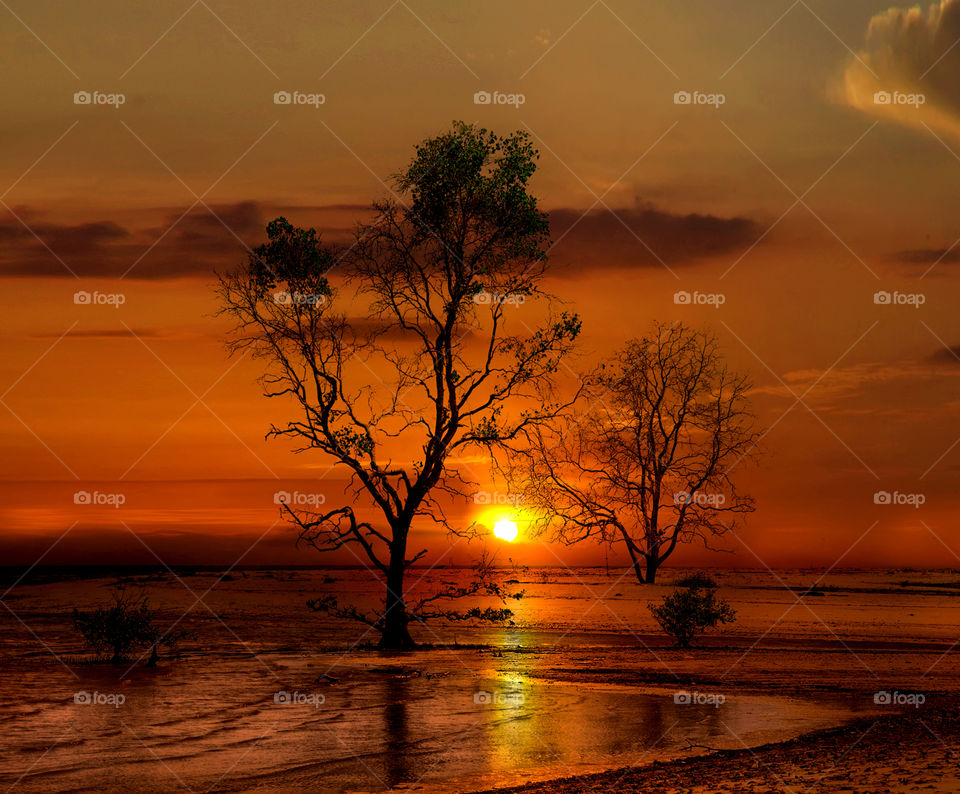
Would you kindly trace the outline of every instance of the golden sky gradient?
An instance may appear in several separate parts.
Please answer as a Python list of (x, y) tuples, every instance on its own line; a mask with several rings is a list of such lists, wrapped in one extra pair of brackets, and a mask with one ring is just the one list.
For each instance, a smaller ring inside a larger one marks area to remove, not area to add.
[[(236, 263), (278, 213), (340, 240), (419, 142), (460, 118), (504, 132), (527, 128), (542, 152), (534, 190), (551, 213), (554, 236), (552, 288), (585, 318), (580, 362), (584, 368), (657, 320), (689, 320), (718, 332), (732, 365), (752, 374), (765, 456), (741, 478), (759, 504), (729, 557), (682, 549), (676, 564), (954, 566), (959, 558), (960, 334), (956, 193), (960, 178), (960, 17), (960, 2), (944, 0), (913, 11), (876, 1), (586, 2), (455, 4), (423, 0), (335, 3), (172, 2), (68, 4), (12, 1), (0, 11), (5, 113), (0, 164), (0, 311), (4, 340), (0, 362), (0, 521), (3, 558), (30, 564), (69, 527), (74, 527), (44, 561), (152, 560), (131, 529), (170, 562), (232, 561), (269, 529), (244, 562), (318, 562), (293, 546), (271, 494), (315, 487), (332, 504), (345, 484), (321, 459), (291, 455), (283, 442), (262, 440), (280, 407), (261, 398), (254, 363), (228, 359), (212, 290), (213, 270)], [(600, 562), (604, 552), (520, 543), (501, 553), (528, 562)], [(74, 505), (76, 491), (126, 494), (121, 508)], [(876, 491), (924, 494), (922, 508), (873, 504)], [(522, 105), (474, 104), (477, 91), (523, 94)], [(677, 291), (724, 296), (721, 307), (676, 304)], [(274, 104), (274, 93), (323, 94), (319, 106)], [(123, 296), (121, 306), (75, 304), (77, 291)], [(75, 93), (123, 94), (123, 104), (74, 104)], [(722, 95), (722, 104), (675, 104), (676, 92)], [(877, 291), (923, 299), (895, 305), (874, 302)], [(493, 490), (484, 461), (470, 461), (485, 489)], [(481, 512), (469, 502), (457, 506), (466, 522)], [(431, 535), (435, 559), (450, 544)]]

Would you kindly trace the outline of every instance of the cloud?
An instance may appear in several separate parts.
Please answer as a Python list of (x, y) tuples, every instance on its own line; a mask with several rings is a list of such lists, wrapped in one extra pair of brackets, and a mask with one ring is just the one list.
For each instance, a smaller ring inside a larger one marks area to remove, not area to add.
[(59, 222), (34, 208), (21, 206), (6, 214), (0, 209), (0, 276), (93, 277), (153, 280), (176, 278), (211, 278), (215, 270), (226, 269), (244, 260), (249, 250), (264, 241), (266, 222), (282, 214), (298, 225), (317, 227), (326, 243), (341, 244), (349, 239), (357, 219), (369, 220), (371, 207), (348, 204), (317, 206), (268, 205), (250, 200), (228, 204), (175, 208), (155, 208), (123, 213), (126, 226), (111, 220), (95, 219), (77, 224)]
[(69, 275), (69, 271), (57, 258), (79, 262), (95, 262), (111, 250), (123, 249), (130, 237), (130, 231), (111, 221), (86, 222), (76, 225), (60, 224), (42, 221), (25, 220), (26, 225), (16, 218), (30, 217), (30, 212), (18, 207), (17, 216), (11, 214), (8, 221), (0, 222), (0, 242), (4, 243), (0, 251), (0, 272), (5, 274), (26, 275)]
[(896, 261), (903, 264), (914, 265), (953, 264), (960, 262), (960, 248), (956, 247), (949, 248), (930, 248), (902, 250), (895, 254)]
[(939, 364), (947, 364), (955, 366), (960, 364), (960, 345), (947, 348), (943, 347), (936, 350), (930, 357), (930, 361)]
[[(302, 206), (267, 205), (252, 201), (206, 207), (144, 210), (125, 215), (125, 226), (111, 220), (96, 219), (77, 224), (59, 223), (27, 207), (16, 208), (5, 220), (0, 212), (0, 276), (95, 277), (152, 280), (176, 278), (211, 278), (214, 271), (226, 269), (244, 260), (250, 249), (264, 240), (266, 221), (283, 214), (296, 225), (317, 227), (327, 244), (346, 244), (357, 221), (370, 221), (370, 207), (354, 205)], [(743, 249), (756, 241), (762, 232), (756, 221), (741, 217), (724, 218), (706, 214), (676, 214), (648, 205), (614, 211), (561, 208), (550, 212), (552, 238), (559, 243), (550, 254), (556, 267), (573, 266), (659, 267), (661, 262), (671, 266)]]
[(671, 267), (703, 258), (731, 253), (753, 244), (763, 231), (754, 220), (742, 217), (723, 218), (707, 214), (675, 214), (649, 206), (616, 210), (594, 209), (584, 214), (582, 210), (567, 208), (550, 211), (551, 232), (556, 245), (550, 255), (559, 263), (578, 266), (609, 265), (627, 267), (659, 267), (665, 264)]
[(824, 412), (913, 417), (920, 417), (920, 404), (929, 404), (926, 410), (956, 413), (956, 406), (943, 398), (955, 392), (955, 385), (944, 377), (960, 377), (960, 368), (955, 371), (943, 370), (942, 365), (948, 362), (959, 363), (948, 349), (941, 349), (922, 360), (903, 360), (889, 363), (865, 362), (823, 370), (814, 368), (787, 372), (782, 377), (783, 382), (753, 388), (752, 394), (784, 398), (791, 400), (801, 396), (806, 404)]
[(201, 275), (208, 278), (214, 269), (239, 260), (262, 233), (264, 222), (259, 206), (251, 201), (234, 204), (191, 209), (188, 213), (152, 211), (141, 227), (123, 227), (111, 220), (96, 220), (74, 225), (45, 220), (27, 208), (18, 208), (0, 223), (0, 275), (61, 277), (75, 274), (82, 277), (120, 277), (126, 273), (132, 278), (153, 279)]
[(843, 94), (848, 104), (864, 112), (911, 126), (928, 126), (960, 136), (960, 49), (954, 46), (960, 37), (960, 0), (939, 0), (925, 7), (891, 8), (874, 16), (868, 25), (864, 47), (848, 64), (843, 76)]

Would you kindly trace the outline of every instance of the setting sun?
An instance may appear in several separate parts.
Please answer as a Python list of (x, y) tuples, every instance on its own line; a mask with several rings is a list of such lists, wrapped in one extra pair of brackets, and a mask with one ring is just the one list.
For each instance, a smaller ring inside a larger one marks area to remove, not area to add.
[(494, 526), (494, 535), (498, 538), (507, 542), (513, 542), (518, 536), (518, 526), (513, 520), (504, 519), (496, 522)]

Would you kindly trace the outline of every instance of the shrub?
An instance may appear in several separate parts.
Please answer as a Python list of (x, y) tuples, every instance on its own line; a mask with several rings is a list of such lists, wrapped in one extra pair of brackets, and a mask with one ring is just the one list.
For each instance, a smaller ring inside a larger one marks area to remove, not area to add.
[(715, 588), (719, 585), (711, 576), (703, 572), (697, 572), (681, 578), (674, 583), (676, 587), (680, 587), (691, 588), (695, 587), (710, 588)]
[(650, 605), (649, 609), (662, 629), (674, 639), (679, 647), (688, 648), (697, 636), (707, 629), (731, 622), (735, 619), (736, 614), (733, 608), (724, 600), (718, 598), (714, 587), (693, 586), (683, 589), (676, 589), (659, 603)]
[(110, 662), (119, 663), (125, 660), (136, 650), (151, 648), (150, 666), (157, 664), (157, 645), (173, 646), (177, 640), (184, 636), (183, 632), (165, 635), (155, 624), (155, 614), (144, 595), (132, 596), (122, 589), (113, 592), (113, 604), (108, 607), (100, 607), (86, 614), (74, 609), (74, 625), (91, 649), (100, 656), (110, 656)]

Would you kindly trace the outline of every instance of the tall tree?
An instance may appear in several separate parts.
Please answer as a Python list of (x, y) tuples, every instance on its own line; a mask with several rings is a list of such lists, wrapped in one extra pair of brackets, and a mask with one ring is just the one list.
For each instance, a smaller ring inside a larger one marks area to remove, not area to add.
[[(295, 228), (281, 217), (267, 225), (268, 240), (239, 269), (220, 278), (219, 291), (224, 311), (237, 321), (230, 341), (233, 351), (251, 351), (266, 361), (265, 395), (293, 400), (298, 418), (270, 429), (269, 435), (293, 439), (299, 452), (314, 451), (351, 476), (346, 504), (311, 513), (285, 504), (303, 540), (324, 553), (349, 547), (369, 564), (385, 587), (384, 608), (371, 615), (327, 597), (314, 606), (366, 622), (380, 632), (380, 647), (395, 649), (414, 646), (407, 624), (434, 614), (437, 600), (484, 591), (484, 584), (454, 587), (408, 603), (404, 575), (428, 550), (408, 551), (416, 530), (439, 524), (457, 534), (468, 531), (449, 522), (444, 507), (476, 485), (459, 461), (470, 448), (496, 448), (549, 421), (565, 408), (555, 381), (558, 366), (581, 329), (578, 316), (553, 310), (554, 301), (541, 289), (549, 233), (547, 217), (527, 189), (539, 155), (524, 132), (502, 136), (458, 121), (450, 130), (417, 146), (411, 162), (394, 178), (394, 196), (374, 203), (373, 222), (358, 224), (351, 246), (339, 251), (324, 245), (315, 230)], [(523, 303), (540, 306), (540, 322), (517, 313)], [(497, 610), (472, 610), (452, 617), (490, 617)], [(345, 276), (336, 286), (328, 277), (330, 270)]]
[(509, 472), (512, 480), (538, 515), (541, 530), (552, 527), (559, 540), (571, 544), (590, 538), (626, 547), (639, 582), (654, 583), (658, 569), (680, 544), (699, 539), (709, 546), (711, 539), (733, 528), (738, 518), (754, 509), (753, 499), (736, 491), (731, 471), (744, 458), (753, 458), (758, 436), (746, 396), (750, 385), (745, 377), (730, 372), (723, 360), (715, 336), (680, 324), (656, 324), (648, 336), (632, 340), (584, 380), (587, 384), (579, 410), (568, 411), (549, 426), (532, 427)]

